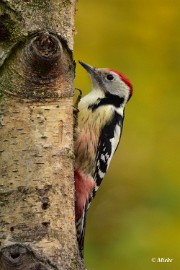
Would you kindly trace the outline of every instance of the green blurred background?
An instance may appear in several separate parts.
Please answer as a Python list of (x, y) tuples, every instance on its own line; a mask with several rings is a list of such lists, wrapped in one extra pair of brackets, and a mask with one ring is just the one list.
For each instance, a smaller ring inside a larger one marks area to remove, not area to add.
[[(127, 106), (122, 139), (118, 150), (115, 155), (102, 185), (88, 213), (87, 228), (85, 246), (85, 260), (88, 270), (138, 270), (167, 269), (176, 270), (180, 269), (180, 192), (179, 135), (180, 127), (179, 123), (180, 71), (180, 0), (150, 0), (79, 0), (77, 7), (76, 22), (77, 34), (75, 38), (75, 59), (84, 61), (97, 67), (112, 67), (122, 72), (132, 81), (134, 88), (134, 94)], [(81, 88), (85, 95), (91, 86), (90, 81), (84, 69), (77, 63), (75, 86)], [(173, 258), (173, 263), (152, 263), (150, 259), (159, 257)]]

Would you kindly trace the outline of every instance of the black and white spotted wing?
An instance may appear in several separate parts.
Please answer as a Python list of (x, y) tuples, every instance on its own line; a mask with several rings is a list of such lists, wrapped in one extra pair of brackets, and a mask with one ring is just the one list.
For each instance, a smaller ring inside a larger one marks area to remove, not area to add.
[(123, 122), (123, 118), (120, 114), (115, 111), (110, 122), (105, 126), (103, 128), (101, 132), (101, 134), (98, 145), (98, 149), (96, 157), (96, 167), (93, 179), (96, 181), (96, 185), (93, 196), (96, 192), (101, 183), (101, 182), (104, 177), (106, 173), (113, 155), (117, 148), (119, 143), (122, 131)]

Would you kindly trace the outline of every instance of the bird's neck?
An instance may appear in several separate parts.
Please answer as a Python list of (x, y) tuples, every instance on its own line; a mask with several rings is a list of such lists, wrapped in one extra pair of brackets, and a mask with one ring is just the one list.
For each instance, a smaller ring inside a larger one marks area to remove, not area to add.
[(79, 109), (80, 109), (84, 107), (88, 107), (90, 110), (94, 111), (103, 106), (110, 106), (114, 107), (115, 110), (120, 111), (118, 110), (123, 111), (125, 106), (125, 102), (124, 98), (116, 95), (110, 94), (109, 92), (105, 93), (100, 89), (93, 89), (89, 94), (82, 98), (79, 104)]

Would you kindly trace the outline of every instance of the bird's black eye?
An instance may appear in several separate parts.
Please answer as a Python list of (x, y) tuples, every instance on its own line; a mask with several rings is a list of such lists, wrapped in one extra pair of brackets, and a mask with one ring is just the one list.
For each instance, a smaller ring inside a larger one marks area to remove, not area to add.
[(110, 81), (112, 81), (114, 78), (112, 74), (109, 74), (105, 77)]

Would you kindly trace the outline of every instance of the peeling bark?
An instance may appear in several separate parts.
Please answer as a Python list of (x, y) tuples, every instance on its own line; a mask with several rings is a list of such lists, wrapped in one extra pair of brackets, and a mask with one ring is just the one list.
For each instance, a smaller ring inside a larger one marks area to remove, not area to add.
[(24, 1), (14, 0), (1, 0), (0, 5), (0, 266), (0, 270), (13, 269), (85, 269), (79, 257), (76, 236), (74, 215), (73, 144), (73, 94), (74, 64), (72, 56), (74, 24), (75, 0), (54, 0), (46, 1), (28, 0)]

